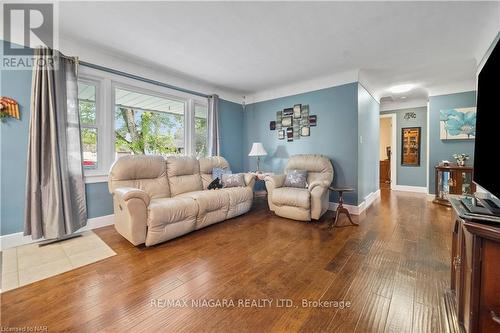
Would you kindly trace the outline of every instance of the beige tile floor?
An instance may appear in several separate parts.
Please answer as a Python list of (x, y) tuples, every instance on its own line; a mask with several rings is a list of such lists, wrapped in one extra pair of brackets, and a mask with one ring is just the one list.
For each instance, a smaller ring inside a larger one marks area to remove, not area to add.
[(109, 257), (116, 255), (114, 251), (92, 231), (86, 231), (79, 237), (56, 243), (41, 247), (34, 243), (4, 250), (1, 254), (1, 292), (17, 288), (79, 267), (96, 262)]

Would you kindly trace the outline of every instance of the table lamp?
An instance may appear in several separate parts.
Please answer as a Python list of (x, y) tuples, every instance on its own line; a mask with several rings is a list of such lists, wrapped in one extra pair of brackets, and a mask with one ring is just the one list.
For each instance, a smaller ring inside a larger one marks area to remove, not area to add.
[(251, 150), (248, 155), (249, 156), (257, 156), (257, 173), (261, 173), (260, 168), (260, 156), (265, 156), (268, 154), (267, 153), (262, 144), (263, 143), (258, 142), (254, 142), (252, 146)]

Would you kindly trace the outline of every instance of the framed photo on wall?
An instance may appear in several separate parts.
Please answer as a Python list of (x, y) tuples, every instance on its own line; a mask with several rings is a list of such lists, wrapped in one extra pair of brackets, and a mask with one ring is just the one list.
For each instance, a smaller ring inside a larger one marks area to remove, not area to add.
[(292, 119), (293, 119), (292, 116), (286, 116), (282, 118), (282, 126), (285, 127), (291, 127), (293, 122)]
[(405, 128), (402, 128), (401, 140), (401, 166), (420, 166), (421, 142), (421, 127), (409, 127)]
[(301, 104), (296, 104), (295, 106), (294, 104), (293, 111), (293, 118), (296, 119), (300, 119), (301, 117)]

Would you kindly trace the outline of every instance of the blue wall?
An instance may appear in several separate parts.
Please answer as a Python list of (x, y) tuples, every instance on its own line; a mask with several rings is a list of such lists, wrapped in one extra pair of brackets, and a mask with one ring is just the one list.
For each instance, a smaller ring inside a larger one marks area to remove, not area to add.
[(0, 124), (0, 134), (1, 140), (0, 144), (1, 160), (1, 193), (0, 234), (2, 235), (22, 231), (25, 205), (25, 186), (27, 151), (29, 123), (30, 88), (32, 72), (29, 70), (2, 70), (1, 73), (0, 95), (10, 97), (18, 101), (20, 106), (21, 120), (7, 119)]
[[(357, 175), (358, 165), (357, 145), (358, 109), (358, 82), (343, 85), (247, 105), (243, 113), (244, 140), (243, 145), (243, 165), (245, 170), (256, 170), (256, 159), (247, 156), (253, 142), (262, 142), (269, 155), (261, 161), (261, 169), (265, 171), (282, 172), (287, 161), (291, 155), (305, 153), (326, 155), (332, 160), (334, 168), (334, 185), (358, 188), (358, 179)], [(271, 131), (268, 123), (276, 118), (276, 112), (288, 107), (293, 107), (294, 104), (308, 104), (312, 115), (317, 115), (317, 127), (311, 127), (310, 137), (302, 137), (298, 140), (291, 142), (277, 139), (277, 130)], [(345, 194), (345, 201), (349, 204), (358, 204), (358, 192)], [(329, 201), (336, 201), (333, 195)]]
[[(427, 187), (426, 173), (427, 171), (427, 107), (419, 107), (419, 108), (401, 109), (381, 112), (381, 114), (396, 114), (396, 140), (397, 144), (396, 151), (392, 153), (396, 160), (397, 169), (396, 174), (396, 184), (399, 185)], [(421, 146), (420, 165), (419, 167), (411, 166), (401, 166), (401, 142), (402, 128), (405, 127), (421, 127)], [(416, 118), (404, 119), (406, 113), (411, 112), (416, 113)]]
[(365, 197), (379, 189), (379, 143), (380, 137), (379, 133), (380, 129), (379, 114), (380, 107), (378, 103), (362, 85), (358, 84), (358, 165), (358, 203), (364, 202)]
[(452, 155), (456, 153), (466, 153), (472, 157), (468, 162), (469, 166), (473, 164), (474, 140), (440, 140), (439, 111), (443, 109), (458, 108), (472, 107), (476, 106), (476, 91), (466, 92), (446, 95), (432, 96), (429, 99), (429, 139), (430, 143), (429, 148), (429, 193), (435, 193), (435, 172), (434, 167), (442, 160), (454, 161)]
[(244, 172), (243, 163), (243, 150), (242, 152), (243, 144), (243, 109), (241, 104), (239, 104), (219, 99), (219, 120), (220, 142), (220, 155), (227, 159), (233, 172)]
[(87, 210), (88, 218), (92, 218), (109, 215), (114, 213), (113, 208), (113, 199), (111, 195), (108, 190), (108, 182), (101, 182), (99, 183), (88, 183), (85, 188), (87, 204)]

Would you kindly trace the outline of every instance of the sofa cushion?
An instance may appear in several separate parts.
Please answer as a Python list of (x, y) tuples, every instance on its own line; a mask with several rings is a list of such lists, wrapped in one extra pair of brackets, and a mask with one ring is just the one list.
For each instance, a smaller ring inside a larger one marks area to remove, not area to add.
[(253, 200), (253, 192), (251, 187), (235, 187), (231, 188), (224, 188), (217, 191), (223, 191), (227, 193), (229, 197), (229, 210), (226, 218), (228, 219), (248, 212), (251, 208)]
[(171, 195), (174, 197), (183, 193), (202, 190), (203, 187), (201, 177), (199, 171), (199, 162), (195, 158), (183, 156), (175, 156), (166, 158), (166, 165)]
[(181, 221), (192, 222), (196, 221), (197, 214), (199, 209), (197, 203), (194, 199), (187, 197), (176, 197), (174, 198), (159, 198), (151, 200), (148, 210), (148, 227), (153, 228), (164, 225)]
[(283, 186), (288, 187), (302, 188), (306, 188), (307, 186), (307, 171), (305, 170), (291, 170), (287, 173)]
[(287, 173), (291, 170), (308, 170), (307, 181), (309, 184), (315, 181), (321, 181), (323, 180), (331, 182), (334, 174), (332, 164), (330, 160), (327, 156), (322, 155), (306, 154), (301, 155), (295, 155), (290, 158), (285, 168), (285, 173)]
[(121, 157), (115, 161), (110, 170), (108, 182), (109, 191), (113, 193), (117, 188), (126, 187), (138, 188), (146, 192), (152, 198), (157, 198), (170, 197), (169, 184), (166, 175), (166, 167), (164, 158), (162, 156), (150, 155), (129, 155)]
[(199, 159), (200, 174), (202, 179), (203, 185), (203, 189), (207, 189), (208, 186), (213, 179), (212, 173), (214, 168), (224, 168), (228, 169), (230, 168), (228, 163), (223, 157), (219, 156), (214, 156), (210, 157), (203, 157)]
[(220, 180), (221, 180), (223, 175), (226, 174), (232, 174), (232, 171), (228, 168), (213, 168), (212, 173), (212, 179), (214, 180), (218, 178)]
[(182, 194), (178, 197), (188, 197), (194, 199), (198, 205), (199, 208), (196, 225), (196, 230), (212, 224), (223, 221), (227, 218), (227, 214), (229, 209), (229, 197), (227, 193), (220, 190), (215, 190), (211, 191), (207, 190), (192, 192)]
[(227, 193), (227, 194), (229, 198), (229, 204), (230, 208), (231, 208), (243, 202), (250, 201), (253, 199), (253, 192), (251, 188), (247, 187), (234, 187), (230, 188), (224, 188), (216, 191), (221, 191)]
[(299, 207), (307, 209), (311, 208), (310, 207), (310, 192), (306, 189), (290, 187), (281, 187), (273, 190), (272, 196), (272, 200), (275, 205), (284, 206), (288, 206)]
[(198, 191), (183, 193), (175, 198), (190, 198), (194, 199), (197, 203), (199, 207), (199, 214), (203, 214), (204, 212), (208, 212), (221, 209), (227, 209), (229, 205), (229, 197), (227, 193), (219, 190), (201, 190), (203, 191)]
[(223, 174), (222, 177), (222, 184), (224, 188), (239, 187), (244, 187), (245, 185), (244, 175), (240, 173), (236, 174)]

